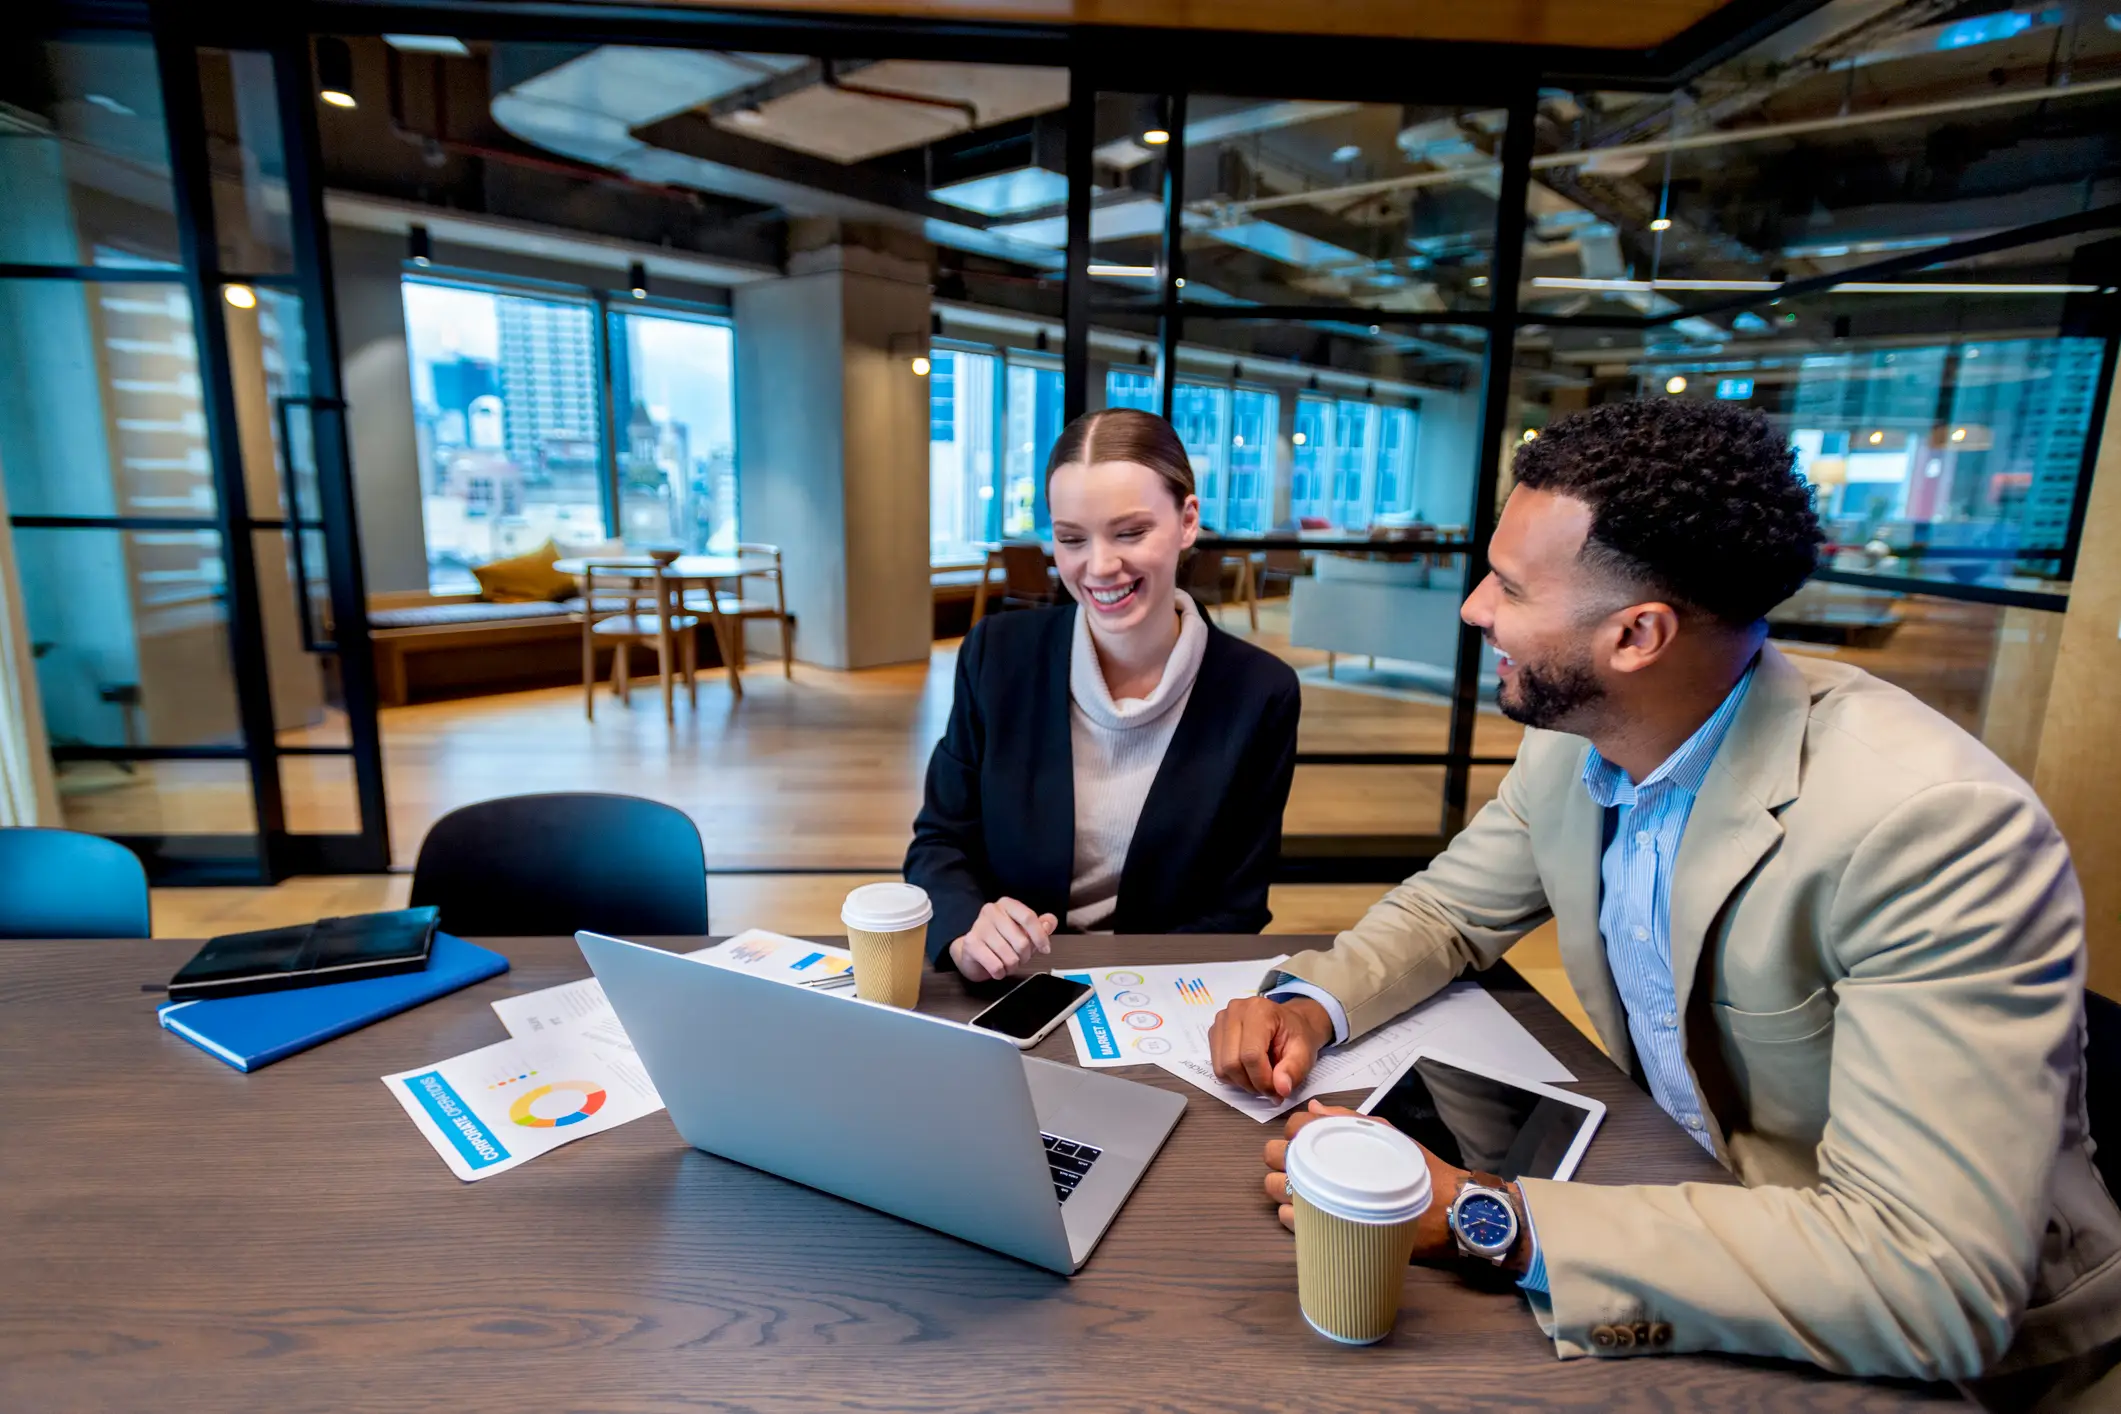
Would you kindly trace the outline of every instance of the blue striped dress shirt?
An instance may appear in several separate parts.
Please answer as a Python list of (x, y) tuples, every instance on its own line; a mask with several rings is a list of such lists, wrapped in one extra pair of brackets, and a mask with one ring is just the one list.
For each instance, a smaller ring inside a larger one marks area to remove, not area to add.
[[(1581, 775), (1590, 797), (1608, 812), (1609, 836), (1602, 858), (1599, 926), (1610, 970), (1626, 1011), (1630, 1037), (1654, 1099), (1705, 1149), (1715, 1152), (1698, 1096), (1686, 1066), (1671, 962), (1670, 923), (1673, 870), (1691, 810), (1753, 679), (1750, 668), (1711, 716), (1671, 756), (1639, 784), (1591, 748)], [(1542, 1293), (1548, 1290), (1544, 1261), (1533, 1228), (1533, 1264), (1519, 1285)]]

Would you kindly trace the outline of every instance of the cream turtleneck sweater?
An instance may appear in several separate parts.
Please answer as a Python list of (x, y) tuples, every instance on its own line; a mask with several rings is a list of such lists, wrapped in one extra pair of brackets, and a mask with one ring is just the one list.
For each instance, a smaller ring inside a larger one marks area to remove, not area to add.
[(1074, 799), (1074, 854), (1066, 924), (1083, 932), (1106, 930), (1116, 906), (1124, 864), (1144, 804), (1190, 696), (1204, 653), (1207, 629), (1191, 598), (1180, 591), (1174, 596), (1181, 625), (1178, 639), (1156, 688), (1145, 698), (1113, 699), (1104, 679), (1091, 638), (1087, 608), (1077, 611), (1070, 664), (1071, 726)]

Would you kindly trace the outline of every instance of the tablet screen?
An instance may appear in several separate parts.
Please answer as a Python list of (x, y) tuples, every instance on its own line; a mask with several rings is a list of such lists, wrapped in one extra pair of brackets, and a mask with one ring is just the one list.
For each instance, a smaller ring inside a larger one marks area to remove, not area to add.
[(1421, 1057), (1367, 1111), (1388, 1122), (1454, 1166), (1491, 1173), (1507, 1181), (1523, 1177), (1554, 1178), (1580, 1129), (1593, 1118), (1587, 1110), (1430, 1057)]

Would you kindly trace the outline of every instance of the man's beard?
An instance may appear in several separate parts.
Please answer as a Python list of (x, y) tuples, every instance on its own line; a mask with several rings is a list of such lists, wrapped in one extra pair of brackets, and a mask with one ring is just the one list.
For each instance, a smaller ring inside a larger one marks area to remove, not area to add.
[(1515, 686), (1514, 700), (1507, 688), (1498, 691), (1498, 704), (1506, 716), (1526, 726), (1559, 731), (1573, 715), (1601, 699), (1606, 693), (1583, 656), (1571, 661), (1539, 666), (1520, 660), (1511, 679)]

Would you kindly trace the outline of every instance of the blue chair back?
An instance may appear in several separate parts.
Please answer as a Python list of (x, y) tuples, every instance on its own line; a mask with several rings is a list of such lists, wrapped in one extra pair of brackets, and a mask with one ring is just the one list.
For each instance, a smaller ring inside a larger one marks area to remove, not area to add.
[(146, 874), (136, 855), (121, 845), (99, 836), (55, 828), (0, 827), (0, 939), (150, 938), (150, 896)]
[(698, 936), (709, 932), (704, 848), (698, 830), (683, 812), (660, 802), (616, 794), (555, 793), (500, 798), (463, 807), (437, 821), (421, 845), (410, 897), (411, 906), (436, 906), (442, 930), (461, 936), (482, 937), (570, 935), (581, 928), (621, 936)]

